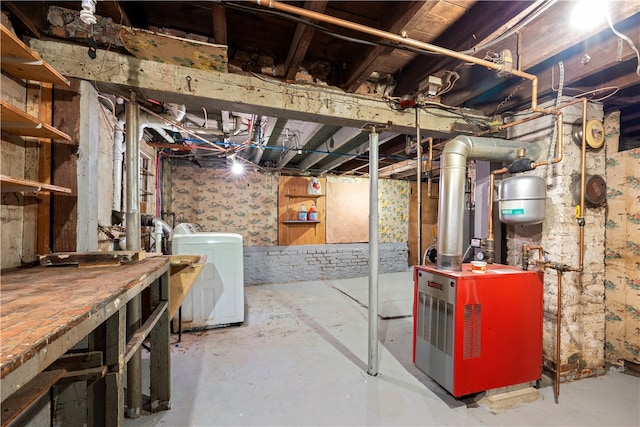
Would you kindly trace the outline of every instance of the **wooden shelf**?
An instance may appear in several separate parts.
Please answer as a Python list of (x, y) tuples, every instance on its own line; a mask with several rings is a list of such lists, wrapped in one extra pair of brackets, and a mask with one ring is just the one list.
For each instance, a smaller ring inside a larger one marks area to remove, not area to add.
[(0, 175), (0, 184), (2, 192), (54, 192), (71, 194), (71, 189), (24, 179), (20, 178), (16, 178), (4, 175)]
[(1, 67), (3, 71), (17, 78), (34, 80), (69, 86), (70, 82), (42, 59), (39, 54), (31, 49), (26, 45), (15, 35), (4, 26), (0, 24), (1, 38), (0, 43), (2, 47), (1, 58)]
[(324, 194), (286, 194), (286, 197), (291, 198), (307, 198), (311, 199), (315, 198), (324, 197)]
[(0, 117), (2, 130), (16, 135), (43, 138), (49, 138), (70, 141), (71, 137), (65, 133), (51, 126), (41, 122), (33, 116), (19, 109), (3, 100), (0, 100)]
[(317, 221), (303, 220), (305, 221), (299, 220), (284, 220), (286, 221), (282, 221), (282, 223), (287, 224), (316, 224), (321, 223), (321, 221)]

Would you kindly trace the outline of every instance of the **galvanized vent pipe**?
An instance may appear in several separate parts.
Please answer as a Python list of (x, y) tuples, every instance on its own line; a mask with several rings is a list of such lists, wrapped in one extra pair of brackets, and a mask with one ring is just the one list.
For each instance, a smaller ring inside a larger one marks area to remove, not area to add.
[(462, 270), (463, 242), (462, 232), (463, 228), (464, 194), (467, 161), (472, 160), (503, 161), (512, 161), (518, 158), (518, 149), (526, 147), (527, 157), (532, 160), (538, 160), (542, 151), (538, 144), (493, 138), (466, 136), (458, 136), (446, 143), (440, 158), (440, 188), (438, 212), (439, 223), (437, 245), (437, 268), (443, 270), (458, 271)]

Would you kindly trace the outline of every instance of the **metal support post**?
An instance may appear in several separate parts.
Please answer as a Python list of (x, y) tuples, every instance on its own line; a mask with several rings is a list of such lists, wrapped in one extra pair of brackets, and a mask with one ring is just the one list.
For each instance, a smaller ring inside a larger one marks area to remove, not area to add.
[(374, 376), (378, 375), (378, 270), (379, 252), (378, 243), (379, 233), (378, 229), (379, 225), (378, 210), (378, 139), (379, 135), (373, 125), (369, 138), (369, 168), (370, 190), (369, 223), (369, 293), (368, 306), (369, 329), (368, 374)]

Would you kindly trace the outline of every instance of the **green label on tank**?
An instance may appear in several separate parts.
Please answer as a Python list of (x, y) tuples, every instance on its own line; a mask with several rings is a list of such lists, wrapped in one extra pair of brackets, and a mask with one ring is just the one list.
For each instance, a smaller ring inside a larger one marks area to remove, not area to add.
[(501, 212), (502, 215), (524, 215), (524, 209), (502, 209)]

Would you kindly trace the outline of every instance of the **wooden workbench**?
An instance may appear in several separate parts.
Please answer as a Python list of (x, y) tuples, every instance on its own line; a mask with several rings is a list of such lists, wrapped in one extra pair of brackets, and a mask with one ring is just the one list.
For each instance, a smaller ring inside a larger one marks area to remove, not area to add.
[[(0, 387), (3, 406), (19, 390), (37, 377), (80, 341), (101, 327), (102, 347), (99, 355), (103, 357), (105, 399), (104, 412), (104, 425), (122, 425), (124, 418), (124, 396), (123, 377), (125, 364), (146, 338), (151, 340), (151, 409), (168, 409), (170, 405), (170, 371), (168, 306), (169, 282), (169, 257), (155, 257), (117, 266), (81, 268), (75, 266), (53, 267), (35, 267), (2, 274), (0, 286)], [(127, 303), (146, 289), (150, 288), (150, 314), (138, 331), (130, 331), (128, 343), (126, 337)]]

